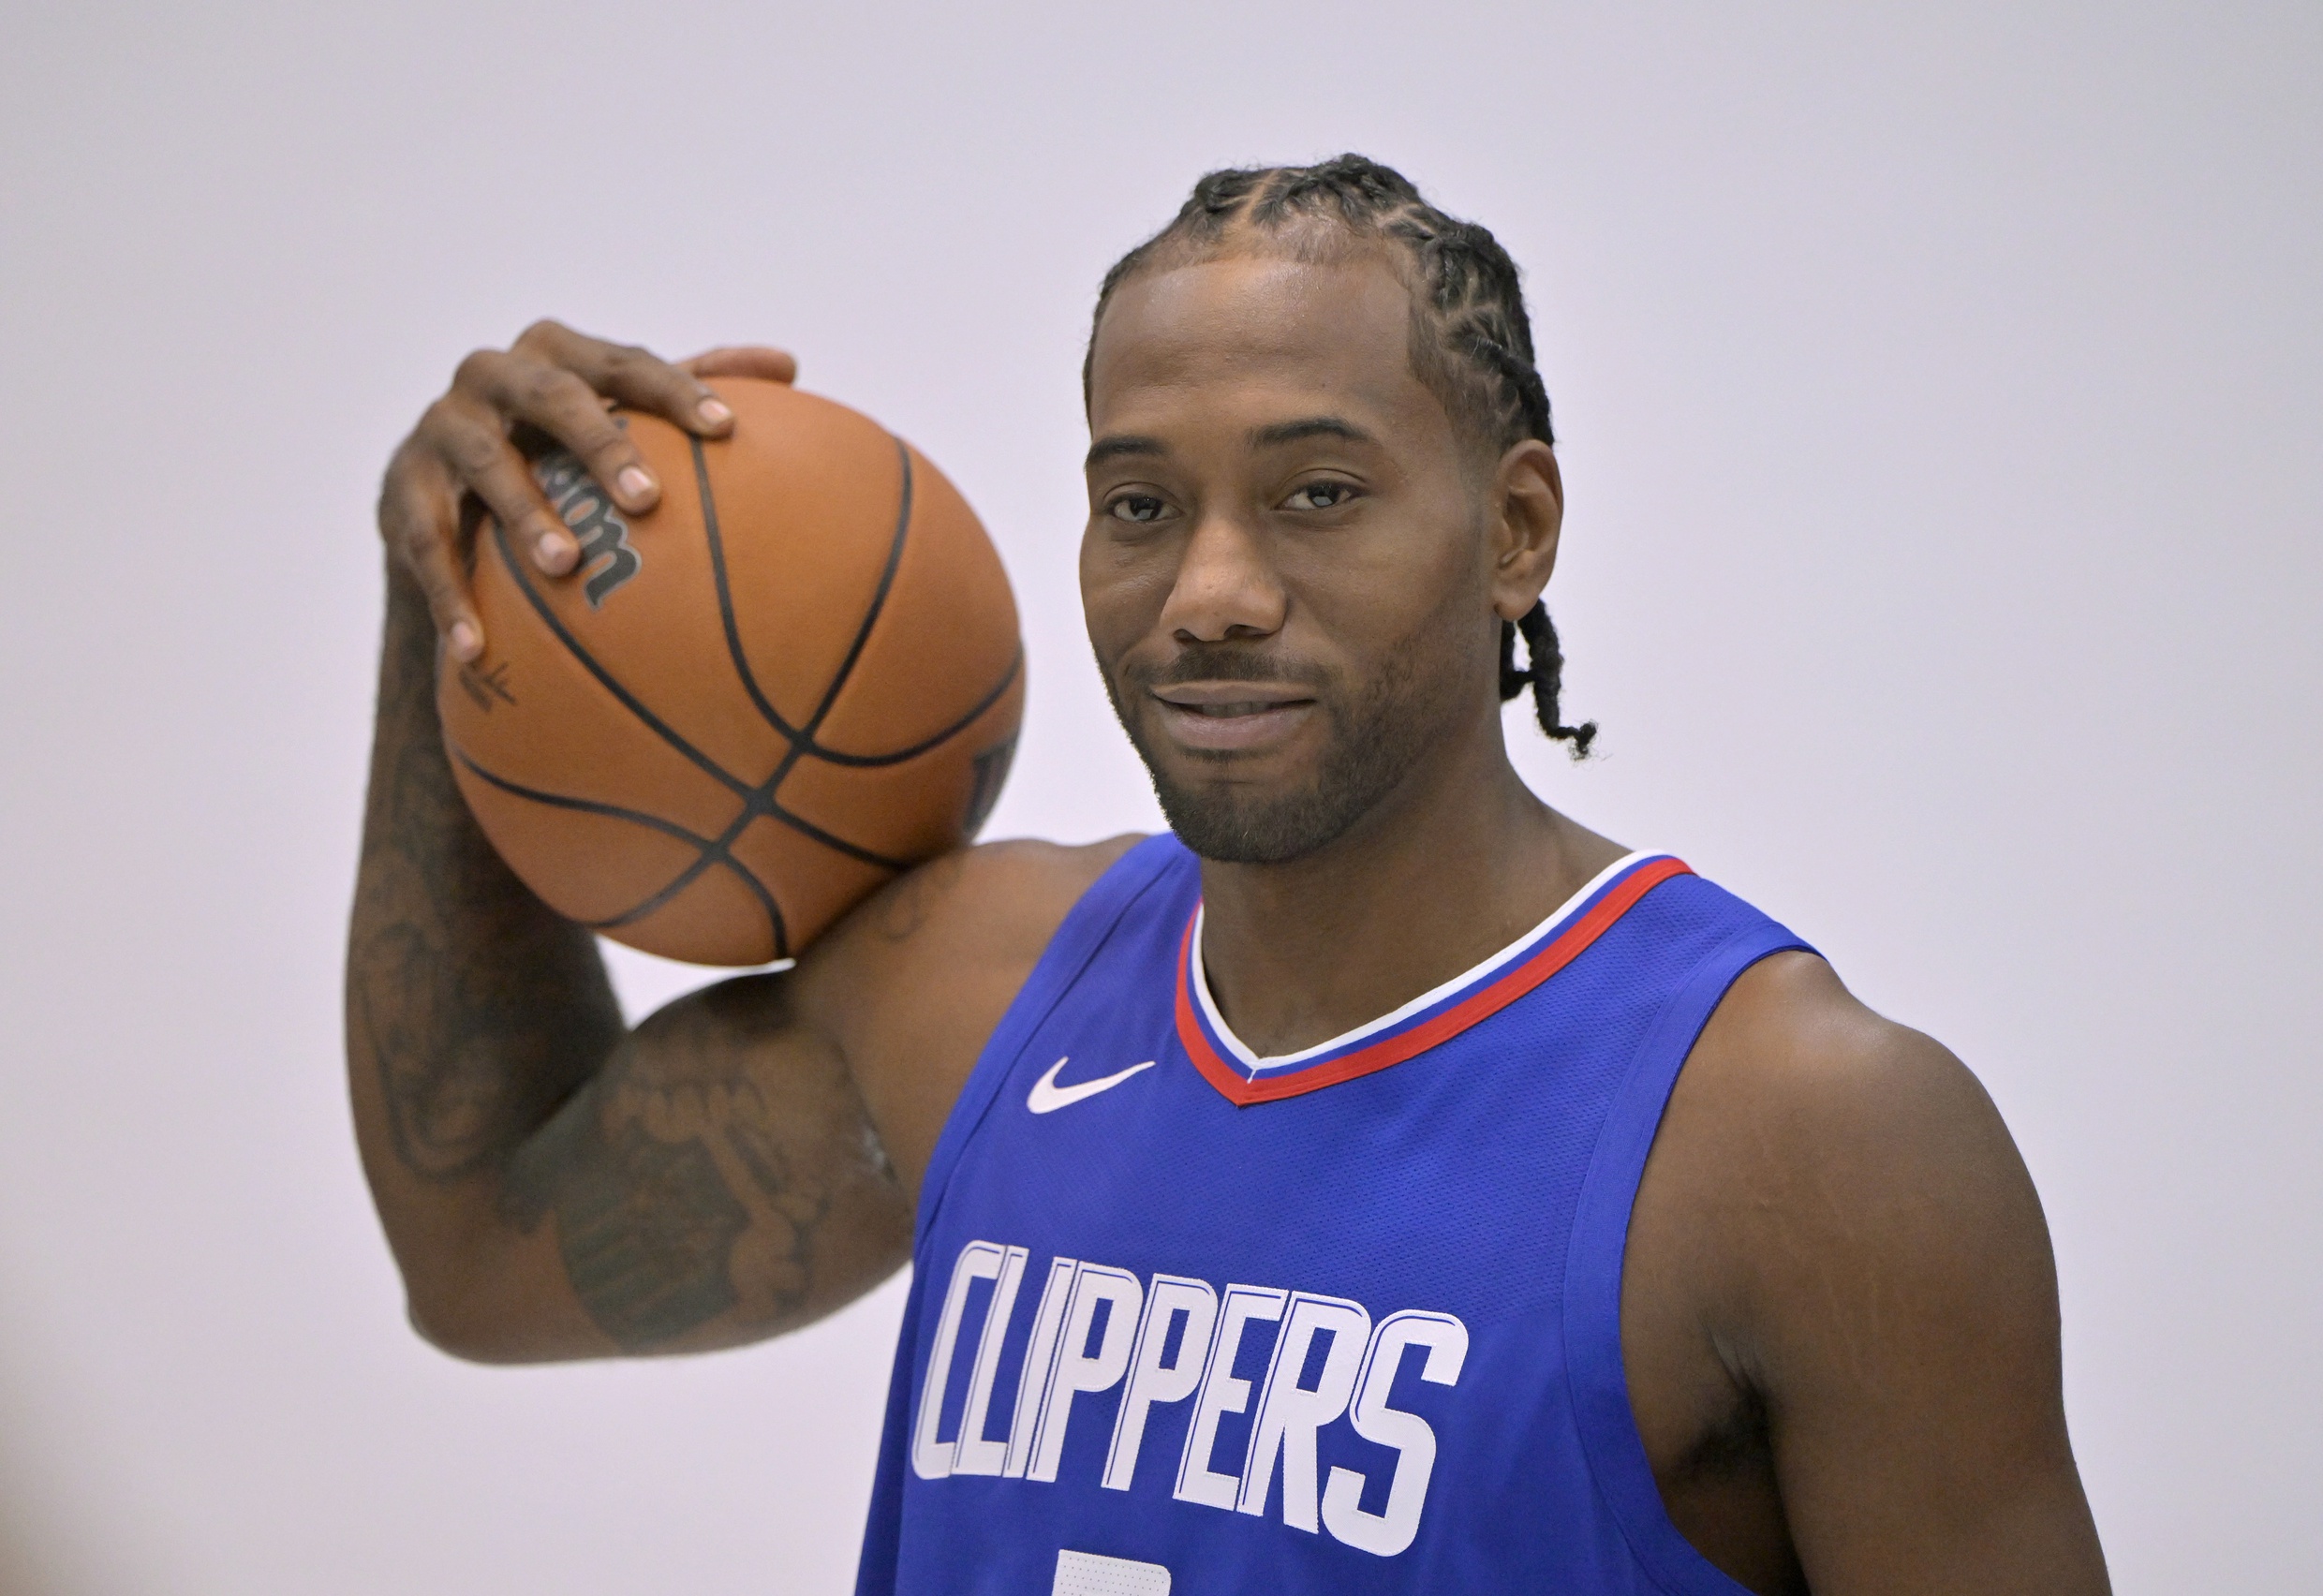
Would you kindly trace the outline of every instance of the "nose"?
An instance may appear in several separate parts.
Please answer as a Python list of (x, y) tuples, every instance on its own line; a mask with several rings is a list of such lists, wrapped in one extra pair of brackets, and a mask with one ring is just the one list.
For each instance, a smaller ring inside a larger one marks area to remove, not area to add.
[(1210, 643), (1251, 640), (1270, 635), (1283, 625), (1288, 597), (1259, 539), (1229, 517), (1213, 514), (1202, 517), (1186, 540), (1173, 587), (1159, 618), (1160, 627), (1182, 642)]

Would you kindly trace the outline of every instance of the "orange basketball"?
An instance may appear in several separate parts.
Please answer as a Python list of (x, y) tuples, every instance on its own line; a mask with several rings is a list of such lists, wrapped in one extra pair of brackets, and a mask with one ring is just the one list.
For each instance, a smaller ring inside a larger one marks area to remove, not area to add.
[(502, 857), (549, 906), (637, 949), (703, 964), (756, 965), (793, 955), (853, 904), (896, 873), (973, 835), (1005, 779), (1021, 715), (1025, 676), (1014, 603), (997, 554), (966, 501), (924, 456), (858, 412), (776, 383), (737, 378), (713, 383), (737, 418), (729, 439), (697, 440), (656, 418), (626, 417), (629, 434), (664, 486), (659, 507), (643, 517), (625, 514), (568, 452), (539, 459), (535, 475), (582, 546), (579, 567), (564, 578), (546, 578), (499, 525), (486, 521), (475, 543), (473, 590), (489, 643), (482, 658), (439, 672), (438, 701), (447, 746), (466, 800)]

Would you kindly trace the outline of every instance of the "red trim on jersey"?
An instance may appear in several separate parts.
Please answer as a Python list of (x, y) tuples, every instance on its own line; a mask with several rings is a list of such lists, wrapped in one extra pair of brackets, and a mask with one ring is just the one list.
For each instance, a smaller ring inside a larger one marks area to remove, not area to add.
[(1527, 958), (1460, 1000), (1414, 1026), (1336, 1057), (1279, 1075), (1250, 1079), (1214, 1048), (1196, 1012), (1192, 996), (1192, 918), (1181, 938), (1176, 1007), (1176, 1031), (1191, 1060), (1216, 1089), (1239, 1107), (1289, 1098), (1380, 1071), (1416, 1056), (1484, 1020), (1541, 984), (1584, 952), (1651, 888), (1675, 876), (1693, 873), (1683, 862), (1667, 856), (1644, 862), (1605, 890), (1592, 906)]

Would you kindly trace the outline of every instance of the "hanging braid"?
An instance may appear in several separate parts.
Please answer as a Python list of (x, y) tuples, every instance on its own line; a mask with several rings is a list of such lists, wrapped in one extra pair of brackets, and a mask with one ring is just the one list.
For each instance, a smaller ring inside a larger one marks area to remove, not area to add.
[[(1252, 236), (1269, 249), (1317, 261), (1345, 254), (1350, 242), (1381, 244), (1413, 289), (1412, 355), (1415, 373), (1443, 401), (1457, 430), (1495, 455), (1530, 437), (1553, 445), (1549, 399), (1537, 370), (1518, 269), (1487, 229), (1433, 208), (1400, 172), (1351, 153), (1313, 166), (1220, 170), (1203, 176), (1173, 222), (1115, 263), (1101, 286), (1083, 377), (1086, 404), (1098, 324), (1119, 284), (1142, 272), (1217, 258)], [(1537, 719), (1547, 736), (1567, 744), (1574, 759), (1586, 758), (1597, 731), (1595, 723), (1564, 724), (1559, 705), (1562, 657), (1545, 605), (1538, 602), (1519, 622), (1502, 624), (1499, 692), (1505, 702), (1531, 687)], [(1515, 662), (1519, 632), (1526, 646), (1526, 665)]]
[[(1544, 603), (1537, 602), (1517, 623), (1502, 623), (1499, 692), (1503, 702), (1512, 700), (1530, 687), (1533, 692), (1535, 715), (1546, 735), (1568, 744), (1574, 760), (1586, 759), (1599, 730), (1593, 719), (1576, 726), (1561, 723), (1559, 703), (1563, 658), (1554, 628)], [(1517, 636), (1521, 630), (1528, 655), (1526, 666), (1519, 668), (1515, 661)]]

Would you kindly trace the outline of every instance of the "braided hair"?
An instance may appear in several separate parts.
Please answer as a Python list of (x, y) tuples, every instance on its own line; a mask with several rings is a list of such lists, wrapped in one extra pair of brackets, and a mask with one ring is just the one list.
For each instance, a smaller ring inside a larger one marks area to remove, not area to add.
[[(1249, 240), (1301, 259), (1328, 260), (1365, 244), (1382, 245), (1413, 291), (1412, 356), (1415, 374), (1443, 403), (1457, 430), (1495, 454), (1531, 437), (1553, 445), (1549, 401), (1537, 370), (1517, 267), (1488, 229), (1437, 210), (1400, 172), (1350, 153), (1314, 166), (1219, 170), (1202, 177), (1172, 223), (1116, 262), (1101, 285), (1082, 380), (1088, 400), (1096, 330), (1117, 287), (1139, 273), (1217, 258)], [(1586, 758), (1598, 731), (1594, 721), (1567, 725), (1559, 707), (1563, 656), (1545, 605), (1538, 601), (1519, 622), (1502, 622), (1499, 692), (1504, 702), (1531, 688), (1536, 718), (1546, 736), (1567, 744), (1574, 759)], [(1516, 662), (1520, 634), (1527, 662)]]

